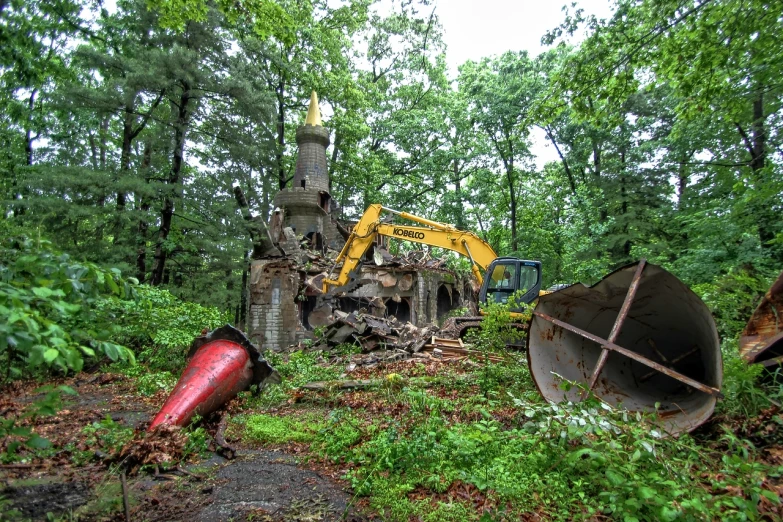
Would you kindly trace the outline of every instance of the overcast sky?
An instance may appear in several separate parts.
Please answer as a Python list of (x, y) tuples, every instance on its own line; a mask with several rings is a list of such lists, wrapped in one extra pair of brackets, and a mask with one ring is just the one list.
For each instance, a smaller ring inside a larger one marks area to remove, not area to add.
[[(447, 52), (450, 66), (456, 71), (456, 67), (469, 59), (476, 60), (486, 56), (497, 55), (509, 50), (527, 50), (532, 58), (544, 50), (540, 41), (543, 35), (563, 22), (565, 15), (562, 9), (563, 5), (572, 2), (563, 0), (436, 0), (434, 7), (444, 29), (444, 38), (448, 48)], [(601, 18), (607, 18), (611, 13), (610, 0), (578, 0), (577, 4), (588, 14), (593, 14)]]
[[(564, 20), (565, 14), (562, 10), (565, 0), (436, 0), (435, 11), (444, 29), (444, 39), (447, 46), (447, 57), (452, 76), (456, 76), (458, 66), (468, 60), (478, 61), (483, 57), (501, 54), (509, 50), (526, 50), (532, 58), (544, 50), (540, 40), (547, 31), (556, 27)], [(536, 165), (540, 170), (547, 161), (558, 161), (556, 153), (551, 145), (547, 144), (542, 132), (534, 132), (532, 151), (536, 157)], [(600, 18), (608, 18), (611, 12), (610, 0), (578, 0), (578, 6), (584, 9), (586, 14), (593, 14)]]

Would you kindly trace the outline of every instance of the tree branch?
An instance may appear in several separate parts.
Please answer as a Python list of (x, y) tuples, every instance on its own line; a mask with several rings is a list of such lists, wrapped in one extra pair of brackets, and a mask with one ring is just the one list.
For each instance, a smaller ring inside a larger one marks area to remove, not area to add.
[(743, 139), (746, 147), (751, 157), (755, 156), (754, 152), (754, 148), (752, 143), (748, 135), (741, 126), (739, 122), (735, 122), (735, 126), (736, 126), (738, 131)]

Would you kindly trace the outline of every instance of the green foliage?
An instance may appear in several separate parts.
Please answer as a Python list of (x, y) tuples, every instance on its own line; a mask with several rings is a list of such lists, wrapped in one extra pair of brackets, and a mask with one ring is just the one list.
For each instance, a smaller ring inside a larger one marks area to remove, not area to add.
[(306, 351), (296, 351), (286, 356), (271, 351), (264, 354), (265, 358), (278, 372), (283, 380), (280, 384), (265, 388), (263, 392), (254, 397), (248, 399), (248, 403), (256, 407), (270, 407), (277, 406), (290, 399), (289, 395), (300, 386), (312, 382), (333, 380), (338, 378), (341, 373), (340, 369), (334, 366), (328, 366), (319, 362), (320, 356), (318, 352)]
[(114, 421), (107, 415), (104, 419), (92, 423), (82, 429), (82, 434), (86, 436), (85, 443), (91, 447), (97, 448), (108, 455), (118, 454), (122, 447), (133, 438), (134, 431), (132, 427), (125, 426)]
[(67, 386), (55, 386), (47, 385), (35, 390), (35, 394), (43, 394), (43, 397), (37, 399), (19, 415), (0, 419), (0, 462), (6, 463), (18, 461), (24, 457), (19, 450), (26, 450), (31, 453), (40, 450), (46, 450), (51, 447), (50, 441), (36, 434), (32, 429), (31, 425), (40, 417), (54, 415), (60, 407), (62, 394), (74, 395), (77, 393), (73, 389)]
[[(483, 393), (489, 393), (496, 389), (501, 382), (506, 381), (508, 373), (521, 378), (512, 384), (523, 386), (533, 382), (524, 363), (520, 364), (514, 357), (514, 352), (510, 352), (507, 346), (520, 344), (525, 337), (525, 332), (517, 327), (522, 323), (529, 320), (533, 306), (518, 304), (516, 294), (506, 304), (498, 303), (489, 303), (483, 306), (481, 312), (483, 317), (480, 329), (474, 329), (468, 332), (468, 341), (473, 344), (476, 349), (486, 354), (501, 355), (506, 357), (507, 361), (500, 363), (494, 363), (487, 359), (482, 361), (483, 365), (481, 372), (480, 385)], [(511, 313), (510, 308), (524, 308), (524, 313)], [(517, 375), (521, 371), (525, 376)]]
[(336, 379), (340, 374), (339, 369), (332, 366), (323, 365), (319, 363), (320, 354), (315, 352), (301, 351), (294, 351), (288, 355), (287, 360), (278, 354), (272, 353), (267, 353), (268, 361), (278, 372), (287, 384), (292, 387), (297, 387), (310, 382), (323, 381)]
[(176, 384), (178, 377), (168, 370), (155, 371), (150, 368), (143, 365), (137, 365), (132, 367), (123, 367), (119, 368), (120, 372), (134, 379), (134, 381), (137, 391), (142, 395), (147, 396), (151, 396), (161, 391), (170, 392)]
[[(596, 400), (575, 404), (535, 404), (514, 400), (521, 413), (520, 425), (508, 429), (489, 415), (475, 422), (448, 425), (436, 409), (413, 413), (414, 422), (404, 427), (394, 422), (386, 429), (358, 423), (346, 412), (332, 412), (330, 425), (323, 430), (312, 446), (334, 460), (345, 460), (356, 465), (347, 475), (358, 495), (370, 495), (370, 504), (390, 520), (405, 520), (414, 515), (432, 514), (432, 508), (408, 499), (407, 494), (421, 487), (441, 493), (458, 480), (502, 503), (508, 502), (514, 512), (523, 513), (533, 509), (553, 520), (569, 520), (586, 516), (605, 516), (626, 520), (652, 520), (754, 519), (762, 496), (778, 503), (777, 494), (761, 485), (770, 468), (752, 459), (752, 446), (728, 433), (724, 441), (730, 450), (707, 455), (711, 450), (700, 447), (687, 435), (667, 439), (651, 418), (614, 409)], [(709, 468), (708, 462), (718, 461), (718, 470)], [(343, 422), (348, 424), (337, 433), (333, 429)]]
[(125, 324), (123, 334), (143, 341), (137, 344), (144, 344), (148, 342), (165, 349), (182, 349), (188, 347), (194, 338), (198, 336), (203, 329), (211, 330), (229, 322), (230, 316), (227, 312), (222, 311), (215, 307), (209, 307), (181, 300), (166, 290), (143, 285), (138, 287), (136, 300), (124, 303), (123, 311)]
[[(232, 24), (241, 23), (245, 24), (249, 22), (256, 35), (261, 38), (275, 37), (290, 45), (294, 43), (294, 20), (277, 2), (270, 0), (246, 0), (239, 2), (220, 0), (216, 4), (221, 11)], [(147, 0), (147, 5), (151, 8), (161, 12), (161, 24), (165, 27), (173, 28), (182, 31), (188, 22), (201, 22), (206, 21), (210, 5), (202, 0)]]
[(205, 427), (198, 425), (201, 419), (194, 418), (186, 431), (187, 437), (187, 441), (183, 449), (183, 455), (182, 460), (183, 462), (193, 457), (203, 457), (209, 454), (209, 446), (212, 439)]
[(311, 448), (321, 455), (328, 455), (333, 461), (338, 462), (350, 455), (350, 448), (360, 440), (363, 434), (360, 420), (344, 410), (334, 410), (329, 413), (325, 423), (315, 437)]
[(735, 340), (745, 325), (761, 299), (772, 283), (774, 275), (761, 271), (744, 268), (730, 269), (725, 275), (718, 277), (712, 282), (694, 285), (693, 289), (704, 301), (713, 313), (721, 338), (727, 340)]
[(102, 305), (110, 298), (127, 298), (131, 296), (131, 286), (120, 278), (120, 273), (116, 269), (106, 270), (93, 264), (76, 262), (67, 255), (53, 251), (47, 242), (20, 237), (5, 239), (0, 247), (0, 315), (8, 319), (0, 327), (0, 364), (5, 370), (5, 379), (20, 377), (45, 369), (55, 368), (63, 372), (81, 370), (86, 358), (94, 358), (98, 353), (116, 361), (135, 362), (131, 351), (113, 341), (117, 328), (108, 314), (101, 313)]
[(151, 368), (166, 371), (177, 372), (183, 368), (188, 348), (194, 339), (200, 335), (203, 329), (211, 330), (229, 322), (231, 315), (218, 309), (182, 300), (171, 294), (168, 290), (142, 285), (136, 288), (136, 299), (111, 303), (111, 313), (119, 317), (118, 324), (122, 327), (116, 335), (126, 344), (137, 348), (140, 361), (147, 363)]
[(771, 406), (771, 400), (776, 400), (778, 395), (782, 390), (781, 382), (776, 374), (771, 383), (761, 384), (768, 371), (762, 365), (756, 364), (751, 365), (737, 355), (736, 342), (729, 342), (723, 351), (723, 361), (724, 371), (722, 392), (724, 396), (723, 400), (718, 402), (717, 411), (732, 418), (738, 419), (742, 424), (754, 419), (760, 414), (762, 410)]

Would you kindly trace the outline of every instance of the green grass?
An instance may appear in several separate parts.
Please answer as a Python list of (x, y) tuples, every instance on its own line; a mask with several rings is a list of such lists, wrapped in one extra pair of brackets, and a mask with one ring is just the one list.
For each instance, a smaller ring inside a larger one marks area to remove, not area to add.
[(289, 442), (305, 443), (314, 441), (319, 431), (325, 426), (315, 415), (304, 416), (300, 418), (284, 417), (262, 414), (252, 414), (236, 417), (231, 421), (243, 428), (243, 436), (252, 441), (264, 444), (281, 444)]

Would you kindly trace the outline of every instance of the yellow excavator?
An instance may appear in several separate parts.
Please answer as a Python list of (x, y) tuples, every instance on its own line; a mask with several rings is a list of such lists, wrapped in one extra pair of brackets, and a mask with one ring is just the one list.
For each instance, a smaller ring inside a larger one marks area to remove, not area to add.
[[(512, 316), (521, 312), (521, 303), (529, 304), (539, 296), (542, 282), (540, 262), (508, 257), (498, 257), (490, 245), (472, 232), (458, 230), (452, 225), (434, 221), (407, 213), (386, 208), (378, 204), (371, 204), (353, 229), (334, 265), (343, 264), (335, 279), (326, 278), (321, 282), (324, 295), (350, 282), (353, 273), (378, 236), (383, 236), (452, 250), (470, 259), (472, 271), (480, 285), (478, 300), (484, 304), (488, 302), (507, 303), (515, 295), (513, 302), (520, 305), (511, 309)], [(380, 219), (383, 211), (423, 225), (418, 226), (384, 223)]]

